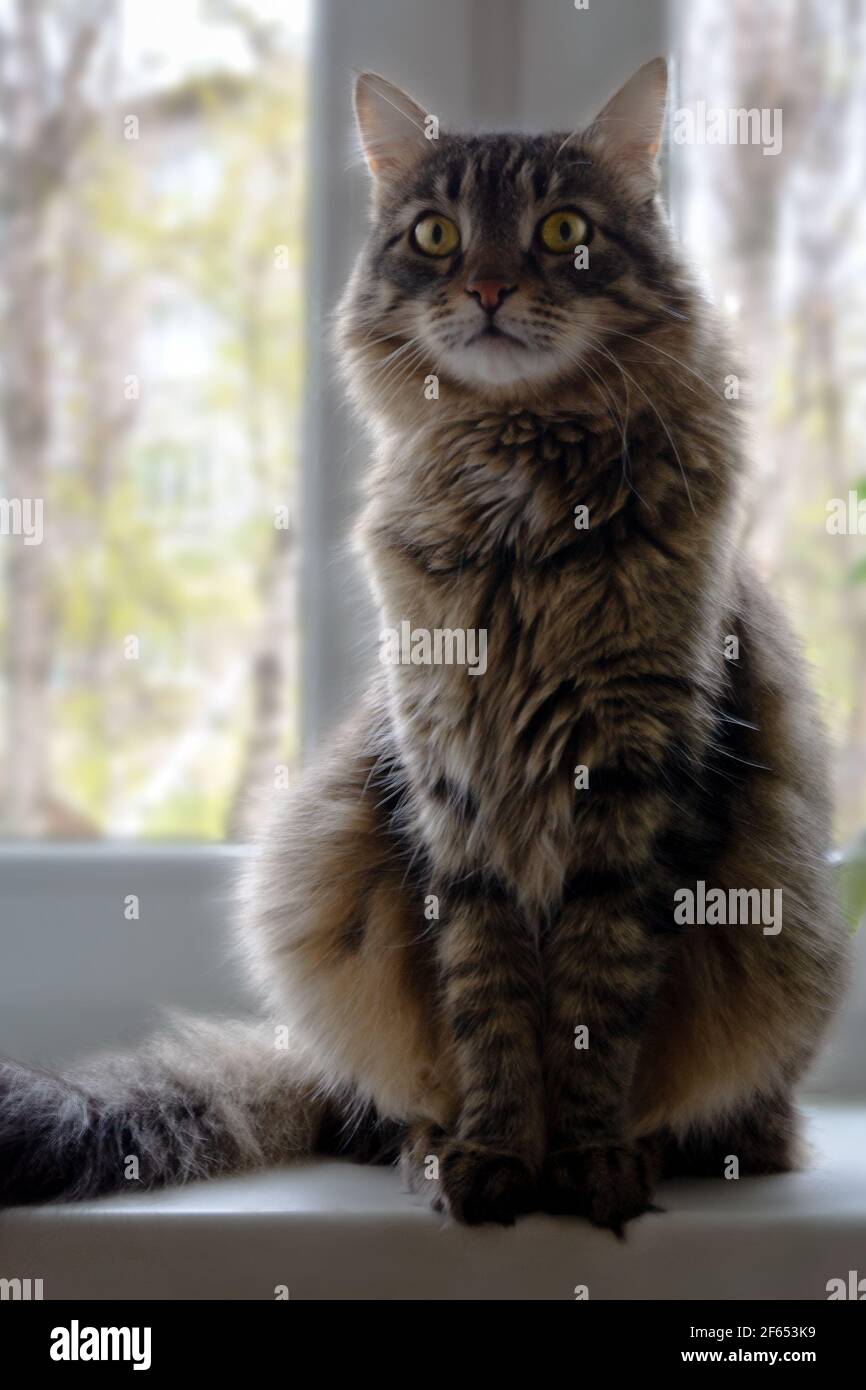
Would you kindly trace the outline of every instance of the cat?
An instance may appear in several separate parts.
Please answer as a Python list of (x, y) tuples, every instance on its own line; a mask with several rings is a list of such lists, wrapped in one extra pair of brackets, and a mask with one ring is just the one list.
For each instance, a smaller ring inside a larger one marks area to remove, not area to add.
[[(450, 135), (402, 90), (369, 72), (356, 81), (355, 114), (372, 186), (370, 231), (336, 316), (346, 390), (373, 438), (357, 540), (385, 631), (441, 632), (485, 634), (486, 670), (451, 661), (381, 660), (361, 705), (283, 803), (275, 798), (245, 885), (241, 940), (267, 1008), (258, 1023), (188, 1023), (134, 1055), (96, 1060), (61, 1077), (8, 1063), (0, 1075), (0, 1194), (6, 1203), (87, 1196), (124, 1186), (124, 1155), (136, 1154), (143, 1186), (251, 1167), (314, 1151), (401, 1163), (408, 1184), (458, 1221), (510, 1223), (532, 1209), (579, 1215), (615, 1232), (652, 1207), (655, 1183), (673, 1173), (721, 1174), (733, 1154), (742, 1174), (785, 1171), (799, 1161), (794, 1091), (835, 1007), (845, 973), (846, 939), (827, 865), (831, 828), (824, 745), (797, 644), (738, 546), (745, 470), (739, 406), (723, 390), (732, 362), (718, 323), (683, 263), (660, 200), (658, 162), (666, 100), (666, 65), (659, 59), (640, 68), (583, 133)], [(753, 889), (783, 904), (777, 929), (757, 921), (684, 923), (674, 904), (700, 884), (734, 902)]]

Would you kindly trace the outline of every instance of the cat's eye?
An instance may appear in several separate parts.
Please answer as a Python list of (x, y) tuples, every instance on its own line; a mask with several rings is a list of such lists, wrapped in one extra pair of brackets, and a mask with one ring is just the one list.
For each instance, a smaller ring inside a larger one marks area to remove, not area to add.
[(452, 254), (460, 244), (460, 234), (456, 225), (448, 218), (438, 214), (425, 214), (414, 226), (412, 236), (415, 247), (423, 254), (434, 257), (444, 257)]
[(588, 240), (589, 228), (587, 221), (577, 210), (568, 208), (555, 211), (543, 219), (538, 228), (538, 235), (545, 249), (555, 254), (565, 254), (573, 252), (577, 246), (586, 244)]

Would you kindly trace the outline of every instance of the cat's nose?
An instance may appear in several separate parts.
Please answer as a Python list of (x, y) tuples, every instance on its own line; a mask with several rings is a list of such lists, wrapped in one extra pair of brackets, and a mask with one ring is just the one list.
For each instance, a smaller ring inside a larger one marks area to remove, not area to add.
[(465, 287), (465, 292), (476, 300), (486, 312), (495, 313), (507, 296), (514, 292), (517, 287), (508, 285), (504, 280), (492, 278), (483, 278), (468, 282)]

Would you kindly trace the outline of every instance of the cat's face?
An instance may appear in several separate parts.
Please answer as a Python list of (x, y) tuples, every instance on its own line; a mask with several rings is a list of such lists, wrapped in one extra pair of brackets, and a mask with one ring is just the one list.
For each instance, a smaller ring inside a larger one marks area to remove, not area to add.
[(382, 379), (404, 380), (407, 374), (433, 372), (489, 392), (528, 390), (616, 356), (616, 338), (640, 331), (649, 318), (671, 314), (672, 274), (670, 239), (656, 197), (655, 152), (664, 106), (664, 64), (650, 64), (618, 95), (584, 136), (426, 136), (432, 125), (411, 99), (377, 77), (360, 78), (356, 100), (360, 130), (375, 182), (373, 225), (348, 305), (355, 344), (368, 343), (371, 358), (384, 365)]

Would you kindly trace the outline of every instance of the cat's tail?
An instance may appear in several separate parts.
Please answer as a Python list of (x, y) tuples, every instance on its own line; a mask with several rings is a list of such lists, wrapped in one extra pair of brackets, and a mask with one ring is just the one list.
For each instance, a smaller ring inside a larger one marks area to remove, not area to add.
[(0, 1205), (82, 1199), (117, 1190), (127, 1191), (251, 1169), (313, 1152), (324, 1126), (334, 1132), (333, 1105), (291, 1053), (276, 1046), (275, 1029), (269, 1025), (185, 1020), (138, 1050), (96, 1058), (61, 1075), (13, 1063), (0, 1063)]

